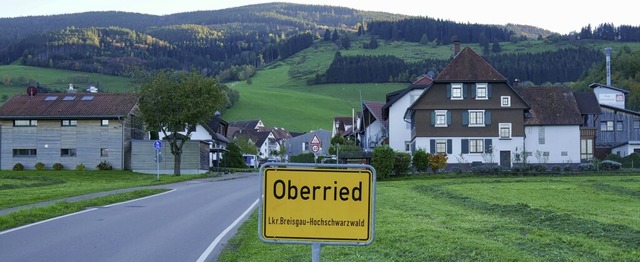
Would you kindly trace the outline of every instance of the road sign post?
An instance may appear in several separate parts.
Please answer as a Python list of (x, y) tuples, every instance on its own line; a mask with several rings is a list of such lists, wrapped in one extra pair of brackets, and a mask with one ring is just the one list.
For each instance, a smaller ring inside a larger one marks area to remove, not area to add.
[(155, 160), (157, 168), (157, 180), (159, 180), (159, 171), (160, 155), (160, 151), (162, 147), (162, 141), (158, 140), (156, 140), (155, 142), (154, 140), (153, 146), (156, 152)]
[(368, 245), (373, 242), (375, 223), (375, 169), (370, 165), (336, 164), (320, 164), (278, 163), (278, 165), (266, 164), (260, 168), (262, 193), (258, 229), (260, 238), (266, 242), (312, 244), (312, 261), (319, 261), (320, 249), (321, 244), (342, 245)]

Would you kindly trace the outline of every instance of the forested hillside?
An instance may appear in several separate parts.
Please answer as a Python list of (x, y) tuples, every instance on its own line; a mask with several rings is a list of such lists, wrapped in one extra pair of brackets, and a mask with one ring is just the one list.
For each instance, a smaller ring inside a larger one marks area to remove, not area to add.
[[(586, 40), (602, 40), (618, 42), (639, 41), (640, 27), (630, 26), (615, 27), (605, 24), (594, 27), (587, 25), (578, 32), (567, 35), (553, 34), (545, 30), (525, 25), (494, 25), (466, 24), (426, 17), (413, 17), (377, 12), (369, 12), (340, 7), (278, 3), (269, 3), (212, 11), (201, 11), (158, 16), (119, 12), (93, 12), (76, 14), (0, 19), (0, 64), (18, 63), (32, 66), (127, 76), (136, 69), (152, 70), (170, 68), (180, 70), (196, 69), (223, 82), (248, 80), (261, 67), (289, 57), (319, 41), (329, 41), (339, 48), (330, 67), (308, 72), (307, 84), (407, 82), (428, 71), (438, 72), (448, 62), (447, 58), (426, 57), (421, 61), (409, 61), (391, 55), (373, 56), (364, 54), (353, 56), (342, 55), (339, 51), (352, 48), (375, 49), (378, 45), (377, 41), (419, 43), (427, 47), (447, 46), (455, 39), (465, 44), (479, 45), (485, 58), (510, 79), (517, 78), (535, 83), (575, 81), (595, 63), (603, 59), (602, 51), (586, 45)], [(532, 40), (533, 35), (537, 41), (543, 41), (554, 49), (541, 52), (527, 50), (503, 50), (501, 44)], [(361, 46), (351, 46), (351, 39), (356, 37), (371, 37), (371, 42)]]

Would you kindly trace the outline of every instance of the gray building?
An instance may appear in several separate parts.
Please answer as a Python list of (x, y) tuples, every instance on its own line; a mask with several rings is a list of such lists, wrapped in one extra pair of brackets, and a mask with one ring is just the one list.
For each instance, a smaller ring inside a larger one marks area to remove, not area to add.
[(289, 156), (298, 155), (304, 153), (313, 153), (314, 137), (317, 137), (317, 141), (318, 151), (316, 154), (320, 156), (323, 155), (328, 155), (328, 151), (330, 146), (331, 136), (331, 131), (325, 130), (320, 129), (320, 130), (313, 131), (306, 133), (290, 138), (286, 142), (286, 148)]
[(139, 99), (137, 95), (131, 94), (83, 93), (46, 93), (38, 94), (34, 87), (30, 87), (28, 94), (13, 96), (0, 107), (0, 169), (11, 170), (15, 164), (20, 163), (27, 169), (33, 169), (36, 163), (43, 162), (48, 170), (56, 163), (62, 163), (65, 169), (75, 169), (77, 165), (82, 164), (88, 169), (95, 169), (99, 163), (106, 161), (115, 169), (131, 169), (131, 140), (143, 138), (143, 124), (134, 114)]

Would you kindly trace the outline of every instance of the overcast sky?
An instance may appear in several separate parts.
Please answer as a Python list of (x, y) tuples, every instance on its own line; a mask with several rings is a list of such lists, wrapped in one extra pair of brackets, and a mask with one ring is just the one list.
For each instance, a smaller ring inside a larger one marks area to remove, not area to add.
[[(640, 16), (633, 1), (612, 0), (606, 1), (557, 1), (544, 0), (521, 2), (523, 1), (467, 0), (439, 1), (398, 0), (390, 1), (336, 0), (287, 0), (278, 2), (284, 2), (308, 4), (340, 6), (369, 11), (380, 11), (392, 13), (437, 18), (463, 23), (496, 24), (503, 25), (509, 23), (531, 25), (563, 34), (573, 31), (578, 31), (584, 26), (591, 24), (592, 28), (603, 23), (611, 23), (615, 26), (626, 25), (640, 26)], [(216, 10), (252, 4), (274, 2), (261, 0), (74, 0), (1, 0), (0, 17), (12, 17), (63, 14), (91, 11), (123, 11), (159, 15), (201, 10)]]

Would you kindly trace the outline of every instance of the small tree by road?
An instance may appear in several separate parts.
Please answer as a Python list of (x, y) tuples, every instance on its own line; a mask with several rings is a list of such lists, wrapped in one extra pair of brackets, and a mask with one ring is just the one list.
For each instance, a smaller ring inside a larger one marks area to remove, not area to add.
[[(174, 157), (174, 175), (179, 176), (180, 171), (182, 148), (184, 144), (189, 138), (193, 130), (191, 126), (206, 124), (213, 116), (215, 111), (221, 111), (228, 103), (226, 93), (216, 79), (205, 76), (195, 70), (190, 72), (184, 72), (160, 71), (147, 76), (143, 77), (139, 91), (141, 97), (139, 106), (142, 118), (148, 130), (152, 132), (161, 131), (168, 140), (171, 152)], [(169, 135), (183, 133), (183, 135)]]

